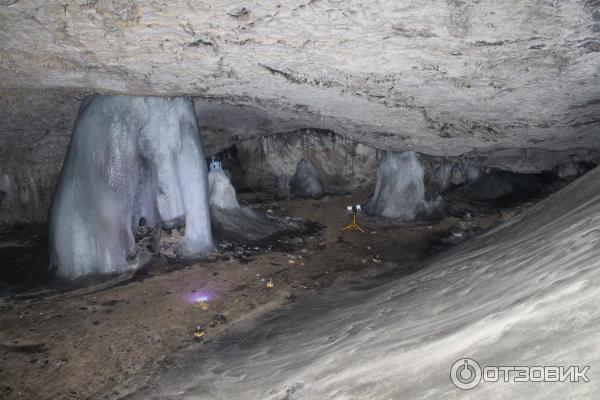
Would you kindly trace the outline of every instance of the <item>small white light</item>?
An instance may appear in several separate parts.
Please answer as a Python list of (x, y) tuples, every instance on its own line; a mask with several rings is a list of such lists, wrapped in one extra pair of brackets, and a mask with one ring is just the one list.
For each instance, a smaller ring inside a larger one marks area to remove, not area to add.
[(347, 206), (347, 210), (350, 214), (352, 211), (352, 206)]
[(359, 204), (357, 204), (356, 207), (357, 212), (361, 212), (361, 205)]

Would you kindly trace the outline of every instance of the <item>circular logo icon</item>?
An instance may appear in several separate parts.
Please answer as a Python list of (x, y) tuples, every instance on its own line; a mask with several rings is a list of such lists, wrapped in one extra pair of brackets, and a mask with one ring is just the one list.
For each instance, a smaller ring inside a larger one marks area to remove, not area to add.
[(480, 365), (474, 360), (468, 358), (464, 358), (458, 360), (452, 365), (450, 375), (451, 380), (456, 387), (463, 390), (467, 390), (475, 388), (480, 382), (482, 378), (482, 371)]

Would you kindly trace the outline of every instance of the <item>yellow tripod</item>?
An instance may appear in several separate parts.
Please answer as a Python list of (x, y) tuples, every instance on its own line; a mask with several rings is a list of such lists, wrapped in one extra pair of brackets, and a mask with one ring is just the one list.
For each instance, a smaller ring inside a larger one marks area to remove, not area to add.
[(359, 231), (364, 233), (364, 231), (356, 222), (356, 212), (353, 212), (352, 221), (352, 223), (343, 228), (342, 231), (347, 231), (345, 230), (354, 231)]

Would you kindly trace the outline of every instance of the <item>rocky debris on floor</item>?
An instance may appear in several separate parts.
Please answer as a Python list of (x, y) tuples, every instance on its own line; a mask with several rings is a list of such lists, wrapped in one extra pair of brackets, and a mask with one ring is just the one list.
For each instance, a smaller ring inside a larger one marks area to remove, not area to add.
[(178, 257), (178, 253), (185, 235), (185, 227), (180, 227), (169, 229), (162, 229), (157, 227), (139, 226), (136, 238), (138, 248), (147, 250), (153, 254), (160, 255), (174, 259)]
[(221, 313), (216, 313), (211, 320), (211, 325), (209, 326), (213, 327), (217, 325), (221, 325), (226, 324), (228, 323), (228, 319)]
[[(316, 224), (308, 225), (302, 218), (289, 216), (284, 208), (274, 205), (270, 205), (272, 212), (265, 217), (273, 224), (268, 227), (277, 226), (281, 233), (270, 238), (262, 240), (250, 240), (246, 237), (228, 238), (219, 238), (216, 244), (219, 252), (218, 258), (237, 259), (246, 262), (256, 255), (262, 252), (269, 252), (275, 249), (287, 251), (298, 250), (307, 244), (302, 235), (322, 229)], [(139, 226), (136, 238), (137, 245), (139, 250), (147, 251), (152, 254), (175, 260), (180, 257), (180, 249), (185, 233), (185, 227), (178, 227), (170, 229), (163, 229), (155, 227)], [(261, 228), (256, 223), (253, 228)], [(312, 236), (310, 240), (315, 240)]]

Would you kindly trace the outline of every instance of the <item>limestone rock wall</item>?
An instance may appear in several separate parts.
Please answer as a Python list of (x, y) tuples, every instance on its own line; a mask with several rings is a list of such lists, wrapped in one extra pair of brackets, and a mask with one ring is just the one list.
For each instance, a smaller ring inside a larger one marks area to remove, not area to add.
[(81, 101), (81, 95), (67, 92), (35, 91), (12, 90), (3, 92), (0, 96), (0, 226), (8, 224), (42, 222), (46, 220), (50, 204), (56, 185), (71, 133)]
[(208, 155), (249, 139), (310, 128), (329, 131), (373, 148), (394, 151), (414, 151), (431, 156), (476, 158), (481, 165), (519, 172), (555, 170), (564, 164), (600, 162), (600, 2), (596, 0), (382, 0), (374, 2), (355, 0), (251, 0), (241, 4), (237, 1), (141, 0), (4, 0), (0, 6), (0, 223), (44, 220), (79, 102), (88, 93), (193, 97)]
[(231, 170), (235, 187), (266, 191), (286, 196), (289, 192), (289, 183), (296, 171), (298, 163), (303, 159), (312, 161), (316, 167), (322, 180), (324, 191), (328, 193), (341, 193), (350, 192), (368, 194), (373, 190), (377, 167), (385, 152), (339, 136), (331, 132), (306, 129), (303, 130), (261, 137), (243, 141), (229, 151), (224, 153), (224, 166)]
[(232, 0), (213, 1), (163, 0), (66, 0), (59, 2), (35, 0), (11, 0), (0, 3), (0, 88), (63, 89), (144, 95), (191, 96), (261, 117), (259, 125), (274, 133), (310, 127), (333, 131), (371, 146), (396, 151), (411, 150), (436, 156), (485, 155), (504, 161), (493, 153), (508, 151), (522, 171), (546, 168), (548, 163), (557, 164), (563, 154), (580, 156), (600, 146), (600, 3), (595, 0), (383, 0), (374, 2), (358, 0), (253, 0), (243, 3)]

